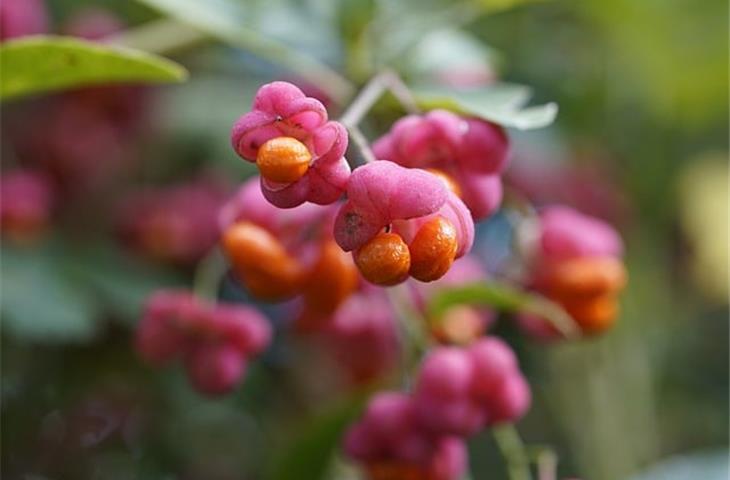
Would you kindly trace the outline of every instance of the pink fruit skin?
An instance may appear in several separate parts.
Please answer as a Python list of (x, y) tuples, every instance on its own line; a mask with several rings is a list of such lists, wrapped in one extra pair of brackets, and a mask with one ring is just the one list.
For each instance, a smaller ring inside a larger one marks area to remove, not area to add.
[(255, 162), (259, 147), (270, 139), (283, 136), (293, 137), (305, 144), (312, 155), (310, 167), (302, 178), (293, 183), (281, 184), (261, 180), (261, 188), (266, 199), (279, 208), (292, 208), (306, 202), (324, 205), (331, 204), (341, 197), (346, 187), (350, 173), (350, 168), (344, 156), (348, 143), (347, 131), (340, 123), (328, 120), (327, 111), (320, 101), (306, 96), (298, 87), (286, 82), (272, 82), (261, 87), (255, 96), (251, 110), (236, 121), (231, 132), (232, 145), (237, 154), (247, 161)]
[(48, 28), (48, 18), (44, 2), (41, 0), (3, 0), (0, 4), (0, 40), (4, 41), (12, 38), (45, 33)]
[(214, 396), (229, 393), (242, 379), (246, 370), (246, 357), (239, 349), (231, 345), (223, 343), (224, 344), (204, 344), (193, 349), (186, 355), (185, 364), (192, 386), (201, 393)]
[(502, 189), (500, 175), (506, 167), (510, 152), (509, 140), (501, 127), (483, 120), (471, 118), (463, 118), (445, 110), (434, 110), (424, 115), (411, 115), (398, 120), (389, 132), (374, 143), (373, 150), (377, 158), (390, 160), (401, 165), (409, 167), (438, 169), (450, 175), (462, 188), (462, 198), (475, 220), (486, 218), (498, 208), (502, 197)]

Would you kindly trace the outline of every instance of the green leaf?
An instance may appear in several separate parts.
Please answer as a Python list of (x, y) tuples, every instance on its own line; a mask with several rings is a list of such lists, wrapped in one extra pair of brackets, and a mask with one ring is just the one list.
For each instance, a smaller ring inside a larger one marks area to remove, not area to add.
[(367, 397), (365, 393), (359, 392), (352, 395), (340, 404), (331, 408), (324, 409), (322, 414), (317, 416), (305, 424), (290, 444), (279, 453), (274, 455), (269, 471), (265, 478), (269, 480), (321, 480), (329, 467), (333, 453), (338, 446), (344, 431), (361, 411)]
[(2, 250), (2, 261), (0, 277), (2, 281), (2, 300), (0, 307), (2, 314), (2, 328), (10, 334), (23, 339), (40, 342), (75, 341), (87, 340), (94, 334), (95, 326), (96, 304), (90, 296), (64, 276), (57, 257), (52, 255), (49, 251), (36, 249), (28, 250), (5, 247)]
[(0, 100), (33, 94), (83, 86), (116, 83), (160, 83), (183, 82), (187, 77), (187, 71), (180, 65), (164, 58), (141, 51), (118, 47), (67, 37), (43, 36), (32, 36), (9, 41), (0, 45), (0, 70), (4, 73), (0, 77)]
[(560, 306), (540, 295), (523, 291), (503, 283), (497, 282), (481, 282), (449, 289), (444, 289), (432, 298), (427, 307), (429, 314), (432, 318), (438, 318), (450, 307), (461, 304), (468, 304), (489, 306), (497, 310), (510, 313), (516, 313), (520, 312), (538, 315), (548, 321), (566, 337), (571, 338), (578, 336), (579, 332), (574, 321)]
[(499, 84), (483, 88), (459, 90), (439, 88), (419, 88), (414, 91), (421, 108), (428, 109), (442, 108), (462, 114), (473, 115), (509, 128), (515, 128), (521, 130), (527, 130), (540, 128), (550, 125), (554, 120), (558, 111), (557, 104), (553, 103), (529, 107), (524, 107), (530, 97), (530, 89), (524, 86), (509, 84)]
[(82, 252), (75, 253), (68, 267), (86, 285), (88, 290), (96, 293), (104, 306), (111, 310), (115, 317), (133, 326), (139, 318), (143, 303), (152, 292), (160, 288), (172, 288), (184, 285), (184, 280), (167, 269), (147, 264), (117, 249), (101, 246), (96, 248), (92, 247)]
[[(195, 0), (138, 0), (170, 17), (195, 28), (230, 45), (249, 51), (271, 62), (279, 64), (290, 69), (313, 84), (321, 86), (334, 97), (341, 100), (348, 97), (354, 93), (354, 87), (345, 78), (325, 64), (316, 59), (258, 31), (246, 26), (244, 11), (240, 5), (233, 2), (218, 0), (206, 2)], [(281, 21), (288, 20), (282, 17)]]

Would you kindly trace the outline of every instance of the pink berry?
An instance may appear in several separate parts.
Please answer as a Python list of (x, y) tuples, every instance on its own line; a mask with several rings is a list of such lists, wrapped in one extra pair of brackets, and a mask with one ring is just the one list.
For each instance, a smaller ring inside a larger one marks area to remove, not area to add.
[(3, 173), (0, 179), (0, 227), (4, 235), (8, 235), (20, 241), (33, 239), (46, 227), (49, 221), (54, 198), (53, 189), (47, 177), (42, 173), (30, 170), (17, 169)]
[(488, 406), (489, 416), (488, 420), (489, 424), (493, 424), (503, 422), (514, 422), (523, 416), (527, 411), (531, 403), (531, 393), (529, 385), (525, 379), (518, 371), (503, 378), (490, 399)]
[(150, 364), (159, 366), (168, 364), (183, 352), (187, 345), (184, 333), (179, 327), (179, 319), (186, 317), (190, 317), (198, 315), (200, 307), (191, 294), (183, 291), (169, 291), (163, 290), (155, 293), (148, 300), (144, 308), (144, 312), (136, 333), (136, 348), (141, 357)]
[(327, 345), (331, 348), (335, 358), (355, 382), (363, 382), (371, 380), (389, 371), (397, 363), (399, 348), (394, 314), (389, 303), (380, 291), (374, 290), (353, 295), (338, 308), (326, 330)]
[(518, 367), (516, 356), (510, 347), (501, 339), (494, 337), (487, 337), (473, 344), (468, 350), (474, 366), (473, 382), (471, 386), (473, 395), (477, 398), (484, 400), (491, 397), (501, 380), (517, 371)]
[(354, 459), (361, 461), (370, 461), (376, 458), (382, 449), (381, 442), (374, 436), (365, 423), (362, 421), (351, 426), (346, 433), (343, 444), (344, 449), (347, 454)]
[(270, 325), (263, 315), (253, 308), (236, 305), (218, 305), (212, 313), (222, 336), (248, 356), (258, 355), (267, 347), (271, 340), (272, 333)]
[(484, 427), (487, 418), (484, 407), (474, 402), (467, 395), (461, 398), (443, 399), (419, 395), (414, 402), (418, 422), (422, 427), (433, 434), (440, 435), (448, 435), (469, 436), (475, 434)]
[(43, 0), (3, 0), (0, 4), (0, 40), (6, 40), (11, 38), (44, 33), (48, 30), (48, 18), (45, 6)]
[(373, 433), (381, 439), (394, 438), (398, 438), (403, 435), (412, 427), (413, 421), (413, 405), (411, 397), (403, 393), (395, 392), (384, 392), (377, 395), (371, 399), (365, 412), (363, 421), (367, 423)]
[(561, 259), (588, 256), (602, 256), (621, 257), (623, 249), (622, 240), (614, 229), (609, 225), (601, 220), (584, 215), (570, 208), (558, 206), (547, 208), (540, 213), (540, 234), (539, 253), (542, 259)]
[(185, 365), (191, 382), (194, 388), (204, 394), (213, 396), (220, 395), (230, 392), (242, 378), (245, 374), (247, 362), (244, 353), (236, 347), (227, 343), (211, 343), (197, 346), (185, 357)]
[(202, 178), (191, 182), (132, 193), (122, 200), (118, 215), (118, 229), (123, 240), (131, 247), (144, 255), (160, 261), (178, 264), (191, 264), (203, 257), (218, 240), (218, 229), (216, 217), (226, 195), (224, 187), (217, 182)]
[(392, 456), (399, 460), (410, 463), (423, 464), (427, 464), (434, 453), (435, 448), (434, 439), (421, 431), (416, 430), (412, 430), (399, 437), (394, 443), (392, 452)]
[(435, 455), (432, 460), (429, 468), (430, 474), (429, 480), (461, 480), (467, 471), (468, 455), (466, 446), (463, 440), (457, 437), (444, 437), (440, 441)]
[(467, 395), (473, 380), (474, 371), (472, 361), (464, 350), (454, 347), (442, 347), (436, 349), (429, 354), (424, 361), (419, 372), (416, 385), (417, 397), (434, 397), (438, 399), (458, 399)]
[(482, 219), (492, 214), (500, 204), (502, 195), (500, 174), (505, 168), (509, 155), (509, 142), (503, 128), (485, 121), (471, 118), (465, 119), (444, 110), (434, 110), (423, 116), (412, 115), (403, 118), (394, 124), (390, 132), (374, 143), (373, 149), (378, 158), (387, 159), (404, 166), (410, 167), (435, 169), (451, 177), (459, 187), (461, 196), (474, 219)]

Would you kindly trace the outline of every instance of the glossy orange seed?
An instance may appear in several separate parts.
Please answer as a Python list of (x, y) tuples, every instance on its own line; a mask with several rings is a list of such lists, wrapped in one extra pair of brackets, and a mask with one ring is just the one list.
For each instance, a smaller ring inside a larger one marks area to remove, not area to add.
[(231, 262), (235, 272), (254, 296), (268, 300), (276, 300), (295, 295), (301, 287), (303, 276), (303, 268), (297, 260), (290, 256), (279, 240), (265, 229), (250, 222), (243, 221), (235, 224), (227, 229), (223, 237), (223, 248)]
[(453, 224), (443, 217), (437, 216), (427, 222), (420, 227), (409, 246), (411, 257), (410, 275), (419, 280), (427, 283), (441, 278), (449, 269), (453, 263), (458, 247), (457, 233)]
[(350, 254), (345, 253), (334, 241), (330, 240), (323, 243), (317, 260), (307, 276), (307, 280), (304, 286), (304, 299), (309, 309), (321, 313), (331, 313), (356, 290), (358, 281), (357, 269)]
[(310, 152), (304, 144), (295, 138), (289, 137), (277, 137), (269, 140), (262, 145), (259, 149), (257, 155), (256, 163), (262, 176), (268, 180), (281, 183), (290, 183), (298, 180), (307, 172), (312, 157)]
[(390, 286), (400, 283), (407, 278), (411, 262), (411, 258), (408, 247), (399, 235), (392, 233), (380, 233), (360, 248), (354, 252), (354, 259), (357, 266), (364, 278), (372, 283), (383, 286)]
[(582, 331), (588, 334), (595, 334), (605, 331), (613, 325), (618, 315), (618, 302), (616, 297), (611, 294), (582, 298), (574, 298), (562, 304), (566, 311), (573, 317), (580, 327)]
[(611, 257), (586, 257), (559, 261), (549, 267), (543, 280), (548, 287), (550, 294), (561, 297), (574, 296), (586, 296), (619, 291), (626, 285), (627, 275), (625, 267), (621, 260)]

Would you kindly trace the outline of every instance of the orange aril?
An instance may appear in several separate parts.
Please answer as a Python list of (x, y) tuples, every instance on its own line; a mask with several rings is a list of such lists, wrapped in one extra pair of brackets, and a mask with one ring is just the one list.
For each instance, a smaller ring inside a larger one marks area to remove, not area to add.
[(441, 278), (449, 269), (453, 263), (458, 247), (457, 233), (454, 225), (443, 217), (437, 216), (422, 225), (411, 242), (409, 248), (411, 256), (410, 274), (419, 281), (428, 282)]
[(595, 334), (604, 331), (613, 325), (618, 314), (618, 302), (616, 296), (612, 294), (603, 294), (584, 298), (574, 297), (568, 300), (561, 302), (567, 313), (571, 315), (584, 333), (591, 334)]
[(383, 286), (390, 286), (400, 283), (407, 278), (411, 262), (411, 258), (408, 247), (400, 236), (394, 233), (382, 233), (377, 235), (353, 253), (354, 260), (363, 277), (372, 283)]
[(304, 288), (304, 300), (308, 308), (316, 312), (327, 314), (332, 312), (356, 290), (358, 281), (357, 269), (350, 254), (346, 253), (331, 239), (322, 244), (318, 259), (309, 272)]
[(621, 260), (611, 257), (583, 257), (556, 262), (547, 268), (542, 280), (550, 294), (560, 297), (577, 296), (590, 296), (598, 294), (620, 291), (625, 285), (627, 280), (626, 270)]
[(309, 150), (303, 143), (296, 139), (291, 137), (277, 137), (269, 140), (260, 147), (257, 154), (256, 163), (259, 169), (261, 176), (273, 182), (284, 183), (289, 183), (297, 181), (307, 172), (312, 156)]
[(235, 272), (254, 296), (268, 300), (276, 300), (285, 298), (296, 294), (301, 287), (304, 271), (300, 263), (289, 254), (278, 239), (265, 229), (250, 222), (241, 221), (228, 228), (223, 237), (223, 247), (233, 266)]
[(442, 170), (433, 168), (424, 169), (434, 175), (438, 177), (444, 183), (447, 188), (455, 194), (460, 197), (462, 196), (462, 191), (460, 186), (453, 177)]

